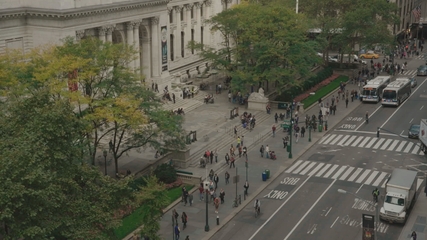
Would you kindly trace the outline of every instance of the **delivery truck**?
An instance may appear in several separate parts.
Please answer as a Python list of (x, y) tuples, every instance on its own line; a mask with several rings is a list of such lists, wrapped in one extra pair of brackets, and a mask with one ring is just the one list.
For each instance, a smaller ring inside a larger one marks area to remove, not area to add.
[(403, 169), (394, 169), (391, 175), (387, 181), (385, 187), (385, 194), (383, 206), (380, 210), (380, 219), (391, 222), (401, 223), (405, 223), (408, 216), (410, 210), (414, 204), (416, 197), (417, 172), (409, 170)]
[(422, 119), (420, 123), (420, 130), (418, 136), (420, 143), (420, 147), (421, 151), (423, 151), (427, 156), (427, 119)]

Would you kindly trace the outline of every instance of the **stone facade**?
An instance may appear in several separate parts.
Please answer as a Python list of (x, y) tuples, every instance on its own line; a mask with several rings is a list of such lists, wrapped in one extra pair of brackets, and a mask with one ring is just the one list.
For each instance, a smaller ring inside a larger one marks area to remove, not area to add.
[(78, 40), (89, 37), (96, 37), (104, 41), (133, 45), (140, 53), (132, 63), (130, 67), (137, 69), (145, 76), (147, 82), (154, 81), (159, 84), (160, 89), (174, 82), (181, 82), (202, 72), (206, 67), (208, 63), (198, 56), (196, 51), (187, 48), (188, 41), (195, 40), (216, 48), (221, 40), (218, 36), (213, 36), (204, 22), (204, 20), (237, 3), (237, 0), (214, 1), (210, 0), (71, 0), (0, 0), (0, 52), (4, 52), (6, 48), (19, 49), (26, 52), (32, 48), (46, 44), (61, 44), (61, 39), (70, 36), (74, 37)]

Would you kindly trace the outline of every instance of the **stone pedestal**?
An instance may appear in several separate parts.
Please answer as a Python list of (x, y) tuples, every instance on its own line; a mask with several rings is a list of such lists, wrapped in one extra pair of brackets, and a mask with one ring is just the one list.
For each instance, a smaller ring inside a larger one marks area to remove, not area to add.
[(268, 98), (264, 96), (262, 89), (261, 88), (259, 92), (254, 92), (249, 96), (248, 101), (248, 110), (257, 110), (264, 111), (269, 101), (269, 99)]
[(174, 149), (175, 150), (171, 150), (173, 158), (174, 166), (180, 168), (185, 169), (190, 166), (190, 149), (191, 148), (187, 147), (186, 148), (178, 150)]

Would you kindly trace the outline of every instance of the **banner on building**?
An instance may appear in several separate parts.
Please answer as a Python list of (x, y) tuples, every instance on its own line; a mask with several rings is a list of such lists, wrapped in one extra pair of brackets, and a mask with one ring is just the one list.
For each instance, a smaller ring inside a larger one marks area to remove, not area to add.
[(375, 219), (373, 215), (363, 214), (362, 215), (362, 225), (363, 229), (362, 236), (362, 240), (374, 240), (375, 238)]
[(165, 26), (161, 27), (161, 40), (162, 58), (162, 71), (167, 71), (168, 56), (167, 43), (167, 28), (168, 27)]
[(77, 77), (78, 74), (77, 69), (76, 69), (71, 72), (68, 73), (68, 85), (69, 91), (74, 92), (78, 90), (78, 86)]

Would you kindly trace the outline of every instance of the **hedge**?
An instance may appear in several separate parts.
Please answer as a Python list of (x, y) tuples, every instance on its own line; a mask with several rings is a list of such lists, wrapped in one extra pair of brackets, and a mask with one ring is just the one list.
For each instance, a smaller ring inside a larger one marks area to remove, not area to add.
[(341, 82), (347, 82), (349, 78), (348, 76), (341, 76), (331, 82), (327, 85), (321, 88), (317, 91), (316, 91), (314, 95), (311, 95), (302, 101), (302, 102), (304, 105), (305, 110), (313, 104), (317, 103), (319, 99), (324, 97), (335, 90), (339, 87)]

